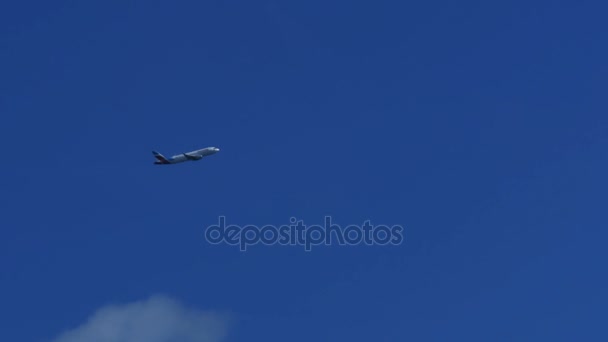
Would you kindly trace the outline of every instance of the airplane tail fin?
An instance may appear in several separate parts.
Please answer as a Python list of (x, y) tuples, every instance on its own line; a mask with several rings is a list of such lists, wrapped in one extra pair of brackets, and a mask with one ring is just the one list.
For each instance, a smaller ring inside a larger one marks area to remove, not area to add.
[(170, 161), (157, 151), (152, 151), (153, 155), (158, 160), (153, 163), (155, 164), (170, 164)]

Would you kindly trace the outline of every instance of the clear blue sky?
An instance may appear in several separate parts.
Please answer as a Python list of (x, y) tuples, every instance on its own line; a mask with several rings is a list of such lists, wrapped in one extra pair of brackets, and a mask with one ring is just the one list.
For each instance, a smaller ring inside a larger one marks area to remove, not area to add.
[[(193, 308), (231, 313), (228, 341), (606, 341), (607, 277), (606, 272), (608, 141), (608, 43), (607, 5), (602, 1), (211, 1), (112, 1), (8, 1), (0, 5), (0, 139), (3, 157), (0, 172), (0, 340), (44, 342), (85, 323), (96, 310), (112, 303), (131, 303), (162, 293)], [(405, 240), (399, 247), (320, 247), (309, 253), (298, 247), (257, 246), (244, 253), (231, 246), (207, 244), (203, 230), (221, 215), (238, 224), (285, 224), (293, 215), (315, 225), (331, 214), (338, 224), (384, 223), (404, 225)], [(222, 152), (200, 162), (166, 166), (153, 165), (152, 149), (169, 155), (206, 146), (219, 146)]]

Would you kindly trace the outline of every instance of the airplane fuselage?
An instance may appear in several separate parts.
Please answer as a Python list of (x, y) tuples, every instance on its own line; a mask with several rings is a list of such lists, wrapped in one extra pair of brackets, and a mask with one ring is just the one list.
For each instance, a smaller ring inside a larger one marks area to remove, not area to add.
[(153, 152), (157, 160), (154, 164), (172, 164), (179, 163), (187, 161), (194, 161), (202, 159), (202, 158), (219, 152), (219, 148), (215, 147), (209, 147), (189, 152), (175, 155), (169, 158), (163, 156), (157, 152)]

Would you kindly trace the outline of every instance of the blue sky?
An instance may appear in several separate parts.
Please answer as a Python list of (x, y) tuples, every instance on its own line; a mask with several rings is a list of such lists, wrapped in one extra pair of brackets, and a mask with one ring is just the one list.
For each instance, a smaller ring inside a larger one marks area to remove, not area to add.
[[(0, 339), (8, 341), (75, 341), (61, 334), (71, 331), (82, 340), (102, 321), (137, 320), (133, 327), (150, 327), (159, 322), (139, 321), (142, 312), (159, 313), (160, 322), (198, 322), (193, 341), (540, 341), (606, 341), (606, 241), (608, 90), (607, 5), (599, 1), (460, 1), (310, 1), (302, 2), (258, 1), (25, 1), (0, 4), (0, 141), (3, 148), (0, 201)], [(203, 231), (223, 214), (234, 224), (286, 224), (292, 216), (317, 225), (329, 214), (338, 225), (372, 223), (404, 226), (404, 242), (398, 246), (323, 246), (306, 253), (301, 247), (255, 246), (244, 253), (231, 246), (207, 244)], [(152, 149), (169, 155), (206, 146), (218, 146), (222, 152), (200, 162), (167, 166), (153, 166)], [(129, 341), (168, 342), (135, 330)], [(226, 337), (206, 332), (226, 323)], [(88, 321), (99, 309), (119, 305)], [(182, 325), (167, 326), (168, 336)]]

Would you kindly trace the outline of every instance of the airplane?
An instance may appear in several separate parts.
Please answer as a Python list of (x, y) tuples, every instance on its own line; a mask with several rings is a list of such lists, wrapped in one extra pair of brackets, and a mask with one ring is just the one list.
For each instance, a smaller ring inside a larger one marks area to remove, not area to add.
[(157, 160), (153, 164), (162, 165), (179, 163), (187, 161), (196, 161), (202, 159), (202, 158), (216, 153), (220, 151), (220, 149), (216, 147), (209, 147), (197, 150), (172, 156), (173, 157), (167, 158), (158, 152), (154, 151), (151, 151)]

